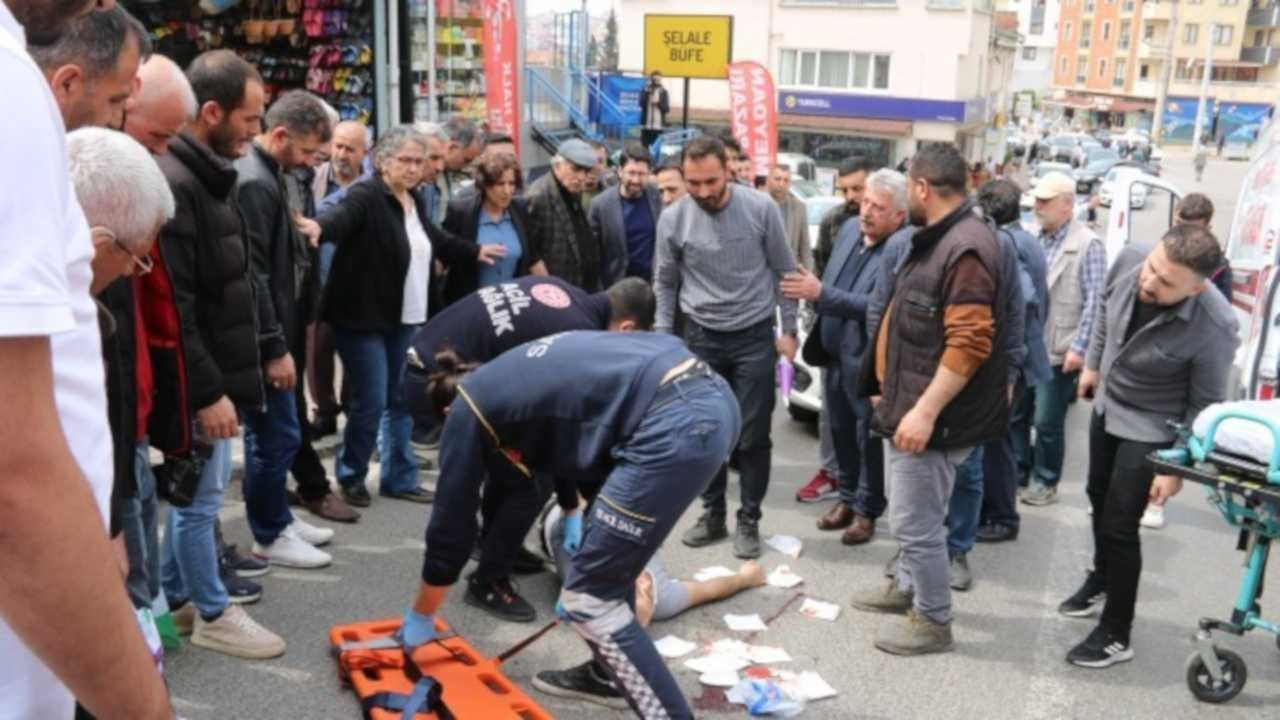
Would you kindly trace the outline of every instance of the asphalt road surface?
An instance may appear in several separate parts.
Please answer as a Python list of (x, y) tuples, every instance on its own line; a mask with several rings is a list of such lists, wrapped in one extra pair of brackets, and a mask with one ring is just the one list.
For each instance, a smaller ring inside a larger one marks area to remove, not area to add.
[[(783, 647), (794, 657), (790, 669), (817, 671), (840, 695), (808, 705), (803, 716), (814, 718), (1153, 718), (1273, 718), (1280, 703), (1280, 654), (1272, 637), (1259, 633), (1221, 639), (1249, 662), (1249, 680), (1243, 694), (1225, 706), (1206, 706), (1192, 699), (1182, 678), (1197, 618), (1228, 615), (1239, 583), (1242, 556), (1235, 550), (1235, 535), (1193, 485), (1170, 504), (1166, 529), (1143, 532), (1145, 565), (1133, 638), (1136, 660), (1101, 672), (1067, 666), (1065, 652), (1092, 629), (1091, 621), (1062, 618), (1054, 609), (1082, 580), (1092, 552), (1085, 495), (1087, 404), (1076, 404), (1068, 417), (1068, 458), (1059, 504), (1045, 508), (1024, 508), (1022, 532), (1017, 542), (977, 548), (970, 559), (978, 583), (971, 592), (955, 595), (955, 653), (902, 660), (873, 649), (873, 636), (885, 617), (860, 613), (847, 605), (852, 591), (882, 582), (881, 568), (894, 550), (885, 531), (863, 548), (849, 549), (813, 525), (826, 506), (798, 505), (792, 495), (814, 471), (817, 442), (813, 428), (791, 421), (780, 408), (775, 417), (773, 479), (761, 531), (799, 536), (805, 548), (797, 561), (767, 550), (762, 560), (768, 570), (785, 562), (806, 580), (798, 591), (843, 606), (835, 623), (805, 619), (791, 605), (754, 642)], [(339, 684), (326, 633), (333, 624), (401, 615), (418, 583), (427, 508), (376, 497), (358, 526), (336, 526), (333, 567), (314, 571), (275, 570), (263, 579), (266, 595), (249, 613), (289, 641), (288, 655), (272, 661), (248, 662), (187, 646), (169, 656), (169, 679), (178, 711), (192, 720), (286, 718), (353, 720), (362, 716), (354, 695)], [(505, 673), (559, 719), (623, 717), (627, 714), (541, 696), (529, 685), (532, 674), (585, 660), (587, 650), (570, 630), (558, 628), (504, 665)], [(483, 653), (491, 656), (514, 644), (550, 617), (557, 587), (551, 574), (522, 579), (519, 587), (540, 611), (537, 625), (500, 623), (463, 603), (459, 587), (441, 613)], [(652, 626), (651, 634), (705, 640), (734, 636), (721, 619), (727, 613), (775, 614), (796, 592), (766, 587)], [(1165, 173), (1184, 188), (1206, 190), (1219, 206), (1220, 226), (1225, 230), (1244, 165), (1212, 162), (1204, 183), (1195, 186), (1188, 157), (1171, 152)], [(728, 542), (694, 551), (676, 539), (696, 519), (697, 507), (688, 511), (661, 554), (672, 573), (685, 577), (710, 564), (737, 567)], [(673, 661), (673, 669), (700, 716), (746, 716), (742, 707), (725, 705), (716, 690), (703, 691), (694, 674)], [(240, 501), (231, 498), (223, 510), (227, 537), (244, 545), (250, 540)], [(1261, 604), (1270, 610), (1269, 592)]]

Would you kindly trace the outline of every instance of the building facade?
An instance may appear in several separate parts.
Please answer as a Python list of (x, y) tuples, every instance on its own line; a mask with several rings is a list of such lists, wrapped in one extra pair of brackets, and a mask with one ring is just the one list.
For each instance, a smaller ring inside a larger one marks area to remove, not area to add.
[[(831, 165), (856, 152), (892, 165), (913, 154), (921, 142), (955, 142), (972, 162), (1002, 154), (987, 131), (999, 110), (1009, 106), (1017, 34), (996, 30), (991, 0), (694, 0), (620, 0), (619, 27), (637, 30), (620, 34), (620, 67), (625, 71), (643, 71), (645, 14), (733, 15), (733, 60), (754, 60), (769, 68), (777, 86), (780, 150), (810, 154), (821, 165)], [(724, 80), (690, 81), (689, 122), (712, 129), (728, 126), (729, 90)], [(683, 84), (679, 78), (666, 78), (675, 122), (682, 116)]]
[(1014, 88), (1016, 92), (1030, 91), (1040, 100), (1052, 92), (1054, 55), (1057, 43), (1057, 34), (1060, 0), (1017, 0), (1012, 4), (1018, 18), (1018, 30), (1021, 40), (1014, 69)]
[(1170, 0), (1062, 0), (1057, 49), (1054, 60), (1054, 99), (1085, 126), (1149, 127), (1166, 64), (1172, 62), (1161, 141), (1173, 143), (1190, 143), (1207, 61), (1211, 62), (1206, 131), (1213, 139), (1247, 141), (1270, 113), (1280, 87), (1280, 1), (1257, 0), (1179, 0), (1176, 9)]

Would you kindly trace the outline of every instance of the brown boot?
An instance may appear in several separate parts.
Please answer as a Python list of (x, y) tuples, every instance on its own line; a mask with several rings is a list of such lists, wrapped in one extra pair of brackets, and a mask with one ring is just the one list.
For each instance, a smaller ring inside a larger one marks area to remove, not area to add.
[(334, 521), (352, 523), (357, 522), (361, 516), (348, 503), (330, 491), (320, 499), (304, 501), (305, 507), (318, 517)]
[(842, 544), (851, 546), (863, 544), (871, 540), (875, 532), (875, 520), (862, 515), (855, 515), (853, 519), (850, 527), (843, 532), (841, 539)]
[(837, 530), (849, 527), (854, 520), (854, 513), (850, 505), (840, 500), (828, 510), (817, 522), (818, 529), (823, 530)]

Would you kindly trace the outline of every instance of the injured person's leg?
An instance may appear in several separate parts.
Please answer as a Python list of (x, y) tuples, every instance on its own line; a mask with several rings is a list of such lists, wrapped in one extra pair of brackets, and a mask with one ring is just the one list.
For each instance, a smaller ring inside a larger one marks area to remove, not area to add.
[[(744, 561), (734, 575), (705, 581), (683, 580), (670, 575), (656, 554), (647, 564), (635, 583), (635, 615), (641, 626), (647, 627), (652, 621), (668, 620), (691, 608), (725, 599), (745, 590), (766, 585), (766, 573), (761, 565), (754, 561)], [(563, 549), (563, 513), (553, 498), (543, 511), (539, 526), (542, 549), (563, 579), (569, 556)]]

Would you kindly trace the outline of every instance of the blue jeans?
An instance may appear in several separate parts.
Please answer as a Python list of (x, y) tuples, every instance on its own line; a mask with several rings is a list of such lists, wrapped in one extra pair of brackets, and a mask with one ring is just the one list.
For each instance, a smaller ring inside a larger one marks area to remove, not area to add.
[(131, 601), (136, 609), (149, 609), (160, 590), (160, 557), (156, 519), (156, 480), (150, 464), (149, 443), (145, 438), (136, 445), (134, 474), (137, 494), (127, 501), (120, 518), (129, 564), (129, 570), (126, 586)]
[[(775, 369), (777, 356), (772, 319), (737, 331), (723, 332), (707, 329), (689, 319), (685, 328), (685, 339), (690, 349), (728, 382), (737, 398), (742, 422), (742, 430), (736, 450), (741, 504), (738, 513), (739, 521), (758, 521), (762, 513), (761, 507), (768, 490), (771, 466), (771, 421), (776, 400)], [(706, 514), (723, 518), (726, 514), (727, 466), (716, 473), (701, 497)]]
[(191, 505), (185, 508), (171, 508), (162, 553), (162, 584), (170, 605), (174, 608), (189, 599), (203, 617), (213, 616), (222, 612), (228, 604), (228, 595), (219, 575), (219, 558), (214, 536), (214, 525), (231, 472), (231, 439), (213, 440), (211, 456), (204, 467)]
[(1032, 479), (1050, 487), (1055, 487), (1060, 479), (1065, 453), (1065, 417), (1076, 391), (1077, 373), (1063, 373), (1061, 364), (1053, 367), (1051, 379), (1035, 387), (1034, 425), (1036, 433)]
[(984, 495), (984, 446), (977, 446), (956, 469), (955, 481), (950, 500), (947, 521), (948, 533), (947, 544), (950, 557), (965, 554), (972, 550), (975, 544)]
[(357, 333), (334, 327), (335, 344), (344, 368), (344, 374), (350, 393), (342, 445), (337, 464), (337, 480), (346, 488), (365, 483), (374, 444), (378, 443), (381, 461), (381, 492), (385, 494), (408, 491), (418, 487), (418, 467), (411, 445), (413, 422), (405, 401), (404, 382), (407, 352), (416, 325), (401, 325), (397, 330), (384, 334)]
[(589, 511), (580, 549), (570, 560), (560, 598), (575, 631), (585, 639), (597, 661), (605, 667), (638, 716), (655, 717), (659, 708), (674, 720), (693, 717), (682, 691), (631, 610), (636, 579), (656, 552), (682, 514), (724, 464), (739, 435), (740, 415), (733, 393), (721, 377), (712, 375), (675, 380), (662, 388), (636, 429), (614, 452), (616, 463)]
[(262, 545), (270, 545), (294, 519), (287, 502), (286, 481), (301, 443), (301, 434), (295, 391), (266, 387), (266, 410), (245, 412), (244, 420), (245, 473), (243, 487), (247, 518), (255, 540)]
[(823, 370), (824, 384), (824, 407), (830, 420), (833, 443), (840, 467), (839, 486), (840, 500), (848, 505), (856, 514), (875, 520), (883, 514), (888, 503), (885, 493), (883, 447), (882, 440), (870, 436), (871, 409), (868, 401), (860, 401), (856, 407), (850, 400), (846, 385), (857, 380), (844, 378), (839, 368), (829, 367)]

